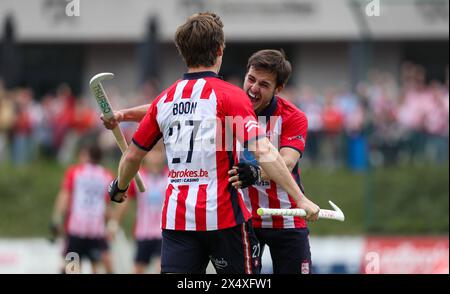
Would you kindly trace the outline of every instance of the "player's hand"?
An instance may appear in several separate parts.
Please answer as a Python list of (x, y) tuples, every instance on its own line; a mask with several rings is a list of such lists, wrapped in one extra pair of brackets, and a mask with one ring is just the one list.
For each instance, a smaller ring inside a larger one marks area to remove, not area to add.
[(238, 166), (234, 166), (228, 173), (230, 175), (229, 182), (231, 182), (233, 187), (238, 188), (245, 188), (252, 185), (261, 180), (261, 172), (259, 166), (253, 165), (246, 163), (239, 163)]
[(115, 111), (113, 117), (109, 119), (106, 119), (103, 114), (102, 114), (100, 118), (103, 122), (104, 127), (111, 130), (118, 126), (120, 122), (122, 122), (124, 118), (124, 116), (122, 112), (120, 111)]
[(228, 180), (234, 188), (238, 189), (241, 188), (242, 181), (239, 181), (238, 170), (237, 172), (238, 167), (234, 165), (232, 169), (228, 171), (228, 173), (230, 177)]
[(50, 235), (50, 239), (49, 239), (51, 243), (54, 243), (58, 236), (60, 235), (61, 231), (61, 227), (60, 225), (53, 222), (49, 224)]
[(111, 201), (118, 202), (116, 203), (121, 203), (125, 201), (127, 197), (127, 195), (125, 194), (129, 187), (129, 186), (125, 189), (123, 190), (119, 189), (118, 185), (118, 181), (117, 178), (113, 180), (108, 187), (108, 193), (110, 197)]
[(297, 207), (303, 209), (304, 209), (307, 214), (305, 218), (308, 221), (313, 222), (318, 220), (319, 213), (320, 209), (320, 207), (304, 196), (297, 202)]

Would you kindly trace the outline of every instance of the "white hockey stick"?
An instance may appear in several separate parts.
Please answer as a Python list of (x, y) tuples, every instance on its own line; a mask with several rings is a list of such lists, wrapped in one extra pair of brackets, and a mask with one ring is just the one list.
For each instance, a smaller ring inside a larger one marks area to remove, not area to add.
[[(296, 208), (294, 209), (277, 209), (263, 208), (259, 208), (257, 211), (258, 215), (271, 215), (294, 216), (298, 216), (305, 217), (306, 215), (305, 210)], [(329, 201), (330, 205), (335, 209), (333, 210), (320, 209), (319, 214), (319, 218), (326, 219), (337, 220), (342, 222), (346, 219), (341, 209), (331, 201)]]
[[(115, 74), (109, 73), (100, 73), (91, 78), (90, 83), (90, 87), (92, 92), (105, 118), (109, 119), (113, 117), (114, 113), (107, 96), (102, 86), (101, 81), (105, 80), (109, 80), (113, 78)], [(122, 152), (123, 153), (127, 149), (128, 145), (122, 132), (119, 126), (118, 126), (112, 130), (117, 144)], [(135, 177), (136, 184), (140, 192), (145, 192), (145, 186), (138, 172)]]

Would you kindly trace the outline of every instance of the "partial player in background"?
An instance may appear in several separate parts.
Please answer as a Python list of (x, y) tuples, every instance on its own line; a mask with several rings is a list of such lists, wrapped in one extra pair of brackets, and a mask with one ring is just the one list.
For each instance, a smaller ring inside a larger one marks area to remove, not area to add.
[[(148, 271), (151, 273), (160, 273), (160, 261), (162, 237), (160, 224), (161, 220), (161, 211), (165, 196), (168, 175), (166, 161), (162, 142), (159, 142), (147, 155), (144, 160), (143, 166), (140, 171), (143, 181), (147, 188), (145, 192), (140, 192), (133, 183), (127, 193), (130, 199), (135, 199), (137, 203), (136, 220), (134, 226), (134, 235), (136, 242), (136, 252), (134, 262), (134, 274), (143, 274)], [(129, 206), (129, 200), (121, 205), (117, 205), (108, 224), (108, 228), (113, 237), (118, 226)]]
[[(270, 249), (274, 273), (289, 274), (311, 274), (311, 257), (309, 241), (309, 232), (305, 219), (298, 216), (259, 216), (257, 212), (258, 208), (295, 208), (296, 204), (291, 196), (273, 181), (259, 166), (252, 154), (246, 150), (241, 154), (239, 165), (229, 172), (232, 176), (230, 179), (235, 187), (248, 188), (243, 190), (247, 206), (251, 209), (253, 225), (258, 239), (261, 245), (260, 256), (262, 256), (266, 243)], [(288, 80), (292, 71), (290, 62), (285, 58), (284, 53), (277, 50), (262, 50), (255, 53), (249, 58), (243, 87), (252, 103), (261, 126), (265, 128), (267, 137), (277, 147), (286, 165), (299, 186), (303, 190), (300, 179), (298, 162), (304, 151), (307, 133), (307, 119), (304, 113), (291, 103), (278, 95), (282, 91)]]
[[(109, 201), (107, 186), (113, 177), (110, 171), (100, 165), (102, 154), (98, 146), (92, 145), (82, 147), (79, 153), (79, 162), (69, 167), (66, 172), (54, 206), (51, 229), (53, 233), (63, 233), (65, 238), (63, 253), (64, 266), (61, 273), (80, 273), (82, 258), (88, 258), (92, 265), (92, 273), (99, 273), (99, 264), (103, 264), (106, 273), (113, 273), (112, 264), (106, 237), (105, 219), (107, 218)], [(78, 260), (80, 264), (72, 264)]]

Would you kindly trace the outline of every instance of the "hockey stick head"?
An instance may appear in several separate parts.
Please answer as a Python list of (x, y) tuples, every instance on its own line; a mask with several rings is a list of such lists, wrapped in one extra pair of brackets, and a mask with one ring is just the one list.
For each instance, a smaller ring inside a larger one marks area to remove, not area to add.
[(89, 83), (92, 85), (99, 83), (104, 80), (110, 80), (114, 78), (114, 74), (112, 73), (104, 72), (106, 73), (100, 73), (92, 77)]
[(332, 207), (335, 212), (335, 215), (334, 219), (338, 220), (343, 222), (345, 219), (345, 217), (341, 209), (335, 204), (331, 201), (329, 201), (329, 203)]
[(92, 77), (89, 83), (91, 90), (92, 93), (103, 114), (106, 118), (111, 118), (113, 115), (113, 111), (106, 93), (103, 88), (101, 82), (105, 80), (110, 80), (114, 77), (114, 73), (100, 73)]

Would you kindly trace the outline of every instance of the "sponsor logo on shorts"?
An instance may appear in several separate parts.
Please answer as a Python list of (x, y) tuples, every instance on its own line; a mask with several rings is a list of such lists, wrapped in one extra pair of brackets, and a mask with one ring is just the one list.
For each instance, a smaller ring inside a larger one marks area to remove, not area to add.
[(211, 261), (217, 269), (223, 269), (227, 267), (228, 265), (228, 263), (223, 257), (219, 259), (212, 256), (210, 256), (210, 259)]

